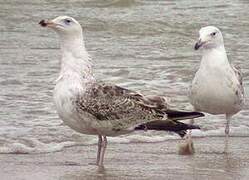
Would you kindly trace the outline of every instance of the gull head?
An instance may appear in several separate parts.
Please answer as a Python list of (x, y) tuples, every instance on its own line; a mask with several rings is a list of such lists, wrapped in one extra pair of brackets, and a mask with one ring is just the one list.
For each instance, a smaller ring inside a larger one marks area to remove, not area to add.
[(74, 18), (67, 16), (60, 16), (52, 20), (42, 20), (38, 23), (43, 27), (47, 27), (52, 29), (61, 36), (66, 36), (71, 35), (69, 36), (74, 36), (79, 34), (80, 35), (82, 34), (82, 30), (81, 26)]
[(223, 39), (221, 31), (216, 27), (212, 26), (207, 26), (202, 28), (201, 28), (199, 32), (199, 39), (198, 41), (195, 45), (195, 50), (202, 49), (210, 49), (218, 47), (225, 44), (223, 44)]

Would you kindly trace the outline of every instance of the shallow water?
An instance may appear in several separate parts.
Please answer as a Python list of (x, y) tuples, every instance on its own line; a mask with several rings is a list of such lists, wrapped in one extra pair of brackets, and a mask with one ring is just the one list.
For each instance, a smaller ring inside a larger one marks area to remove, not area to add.
[[(52, 100), (52, 93), (56, 78), (58, 75), (60, 54), (58, 40), (55, 33), (40, 27), (37, 23), (42, 19), (49, 19), (61, 15), (69, 15), (74, 17), (84, 26), (84, 35), (87, 49), (93, 57), (96, 75), (100, 79), (118, 84), (122, 86), (148, 94), (158, 94), (168, 96), (173, 107), (191, 109), (187, 96), (190, 83), (199, 64), (200, 58), (199, 52), (194, 52), (193, 47), (198, 35), (199, 28), (208, 25), (215, 25), (222, 30), (230, 60), (241, 67), (244, 75), (244, 83), (247, 91), (249, 84), (249, 33), (248, 29), (249, 25), (249, 2), (244, 0), (217, 1), (211, 0), (204, 4), (198, 0), (167, 1), (141, 0), (116, 0), (94, 1), (90, 0), (54, 1), (39, 0), (10, 1), (0, 0), (0, 81), (0, 100), (1, 104), (0, 113), (0, 153), (17, 152), (23, 153), (56, 151), (66, 146), (77, 144), (89, 144), (96, 143), (95, 137), (77, 134), (62, 124), (56, 113)], [(208, 116), (196, 121), (202, 126), (203, 130), (194, 133), (199, 136), (220, 136), (224, 134), (224, 118), (220, 116)], [(141, 141), (159, 141), (179, 137), (165, 133), (146, 132), (144, 133), (134, 134), (111, 139), (112, 142), (125, 143)], [(249, 136), (248, 108), (233, 116), (231, 136)]]

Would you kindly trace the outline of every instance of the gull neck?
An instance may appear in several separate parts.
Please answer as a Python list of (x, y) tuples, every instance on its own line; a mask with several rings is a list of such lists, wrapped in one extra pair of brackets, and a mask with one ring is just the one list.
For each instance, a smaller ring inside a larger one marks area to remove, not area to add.
[(64, 35), (60, 36), (61, 49), (63, 52), (69, 52), (73, 53), (78, 54), (78, 52), (82, 51), (86, 51), (85, 47), (82, 33), (78, 33), (80, 34), (62, 34)]
[(84, 43), (82, 34), (75, 35), (71, 34), (70, 35), (66, 35), (60, 36), (61, 49), (62, 53), (61, 65), (60, 76), (66, 77), (72, 79), (70, 78), (80, 79), (78, 80), (89, 79), (93, 79), (92, 68), (91, 62), (90, 61), (90, 57), (87, 52)]
[(221, 46), (216, 46), (218, 47), (203, 50), (202, 54), (201, 67), (205, 67), (206, 68), (210, 67), (211, 68), (216, 67), (218, 66), (222, 68), (222, 67), (226, 68), (224, 67), (230, 66), (227, 56), (226, 51), (224, 45), (219, 45)]

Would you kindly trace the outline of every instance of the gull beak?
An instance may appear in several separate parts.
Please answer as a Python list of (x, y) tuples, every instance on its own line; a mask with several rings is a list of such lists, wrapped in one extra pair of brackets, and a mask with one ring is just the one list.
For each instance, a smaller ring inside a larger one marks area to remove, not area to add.
[(197, 50), (206, 42), (202, 42), (200, 38), (199, 41), (195, 44), (194, 49)]
[(50, 20), (42, 20), (38, 23), (43, 27), (55, 27), (57, 24)]

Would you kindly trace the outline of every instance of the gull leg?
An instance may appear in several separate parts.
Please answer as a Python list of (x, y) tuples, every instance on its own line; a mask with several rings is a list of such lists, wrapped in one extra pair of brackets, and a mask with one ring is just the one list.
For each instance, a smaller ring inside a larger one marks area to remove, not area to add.
[(98, 135), (98, 147), (97, 158), (96, 165), (98, 165), (100, 160), (101, 147), (102, 143), (102, 136), (100, 135)]
[(101, 147), (102, 143), (103, 139), (102, 141), (102, 136), (100, 135), (98, 135), (98, 147), (97, 156), (96, 163), (88, 163), (91, 165), (98, 165), (100, 160)]
[(227, 153), (228, 153), (228, 142), (229, 138), (230, 124), (231, 116), (227, 115), (226, 116), (226, 120), (225, 135), (225, 147), (224, 152)]
[(103, 167), (104, 156), (107, 144), (107, 137), (105, 136), (103, 136), (103, 140), (101, 144), (100, 157), (100, 159), (98, 165), (99, 166)]

